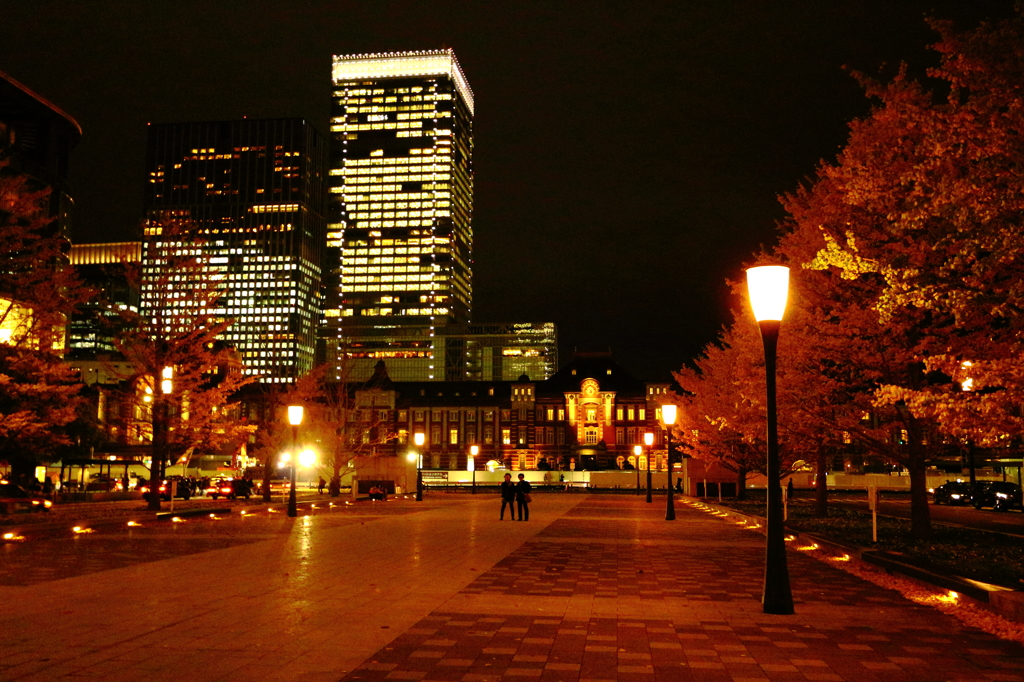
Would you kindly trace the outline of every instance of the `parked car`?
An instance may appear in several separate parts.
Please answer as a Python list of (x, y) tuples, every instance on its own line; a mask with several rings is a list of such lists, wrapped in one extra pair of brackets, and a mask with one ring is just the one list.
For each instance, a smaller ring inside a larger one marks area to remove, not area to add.
[(241, 497), (249, 499), (253, 492), (251, 483), (244, 479), (222, 479), (211, 482), (211, 486), (206, 490), (206, 494), (213, 499), (223, 496), (227, 499), (235, 499)]
[(970, 504), (972, 497), (970, 483), (961, 481), (950, 481), (934, 489), (934, 504), (963, 505)]
[(991, 507), (996, 511), (1005, 511), (1015, 508), (1024, 509), (1024, 501), (1022, 501), (1022, 488), (1015, 483), (998, 481), (984, 481), (977, 483), (971, 500), (976, 510), (986, 507)]
[(22, 511), (26, 512), (49, 511), (52, 506), (52, 501), (31, 492), (16, 484), (0, 480), (0, 514), (7, 515)]
[[(161, 498), (166, 501), (170, 501), (172, 488), (171, 481), (165, 480), (158, 486), (158, 491)], [(175, 490), (175, 497), (182, 498), (188, 501), (192, 495), (190, 487), (186, 485), (178, 485)], [(147, 496), (150, 491), (150, 485), (145, 483), (140, 490)]]
[(120, 491), (123, 487), (121, 479), (105, 474), (101, 474), (97, 473), (92, 475), (84, 488), (88, 491), (100, 491), (105, 492)]

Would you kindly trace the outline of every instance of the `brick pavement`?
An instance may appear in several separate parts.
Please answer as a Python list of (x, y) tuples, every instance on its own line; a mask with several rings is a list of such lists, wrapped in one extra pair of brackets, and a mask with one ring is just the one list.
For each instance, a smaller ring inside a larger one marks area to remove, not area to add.
[(763, 574), (763, 536), (681, 506), (675, 524), (663, 521), (663, 508), (628, 497), (590, 497), (467, 586), (443, 608), (417, 623), (344, 679), (349, 680), (459, 680), (465, 682), (496, 682), (502, 679), (535, 679), (544, 681), (617, 680), (647, 682), (778, 680), (892, 681), (923, 682), (931, 680), (1024, 680), (1024, 651), (1020, 646), (962, 626), (955, 620), (801, 554), (789, 552), (796, 616), (771, 616), (760, 613), (760, 585)]
[[(0, 546), (0, 680), (318, 680), (454, 680), (473, 682), (508, 680), (623, 680), (627, 682), (786, 680), (913, 681), (1024, 680), (1024, 647), (966, 627), (951, 618), (794, 551), (789, 552), (796, 615), (773, 616), (760, 613), (763, 536), (679, 504), (676, 523), (664, 521), (664, 500), (648, 505), (634, 496), (536, 495), (529, 523), (498, 522), (496, 502), (489, 496), (434, 496), (426, 503), (403, 502), (288, 520), (281, 517), (191, 524), (69, 540), (91, 550), (87, 570), (47, 573), (42, 545)], [(32, 578), (18, 582), (13, 564), (43, 562)], [(75, 552), (65, 544), (60, 565), (74, 565)], [(190, 550), (170, 559), (170, 548), (190, 542)], [(163, 598), (151, 596), (153, 583), (161, 586)]]

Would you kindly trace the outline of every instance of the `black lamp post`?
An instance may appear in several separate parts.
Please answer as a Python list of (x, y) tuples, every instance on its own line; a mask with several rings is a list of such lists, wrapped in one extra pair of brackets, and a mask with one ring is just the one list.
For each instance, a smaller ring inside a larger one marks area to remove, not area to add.
[(777, 439), (776, 372), (777, 341), (788, 294), (789, 268), (782, 266), (763, 266), (747, 269), (748, 292), (755, 318), (760, 328), (764, 349), (767, 396), (767, 461), (766, 465), (767, 489), (765, 574), (762, 600), (764, 613), (786, 615), (794, 613), (786, 555), (782, 492), (780, 481), (780, 461)]
[(297, 505), (296, 494), (297, 478), (296, 474), (298, 463), (298, 427), (302, 423), (304, 410), (302, 405), (290, 405), (287, 409), (288, 419), (291, 429), (292, 451), (290, 455), (290, 486), (287, 515), (293, 518), (297, 516)]
[(470, 457), (467, 462), (467, 466), (472, 473), (472, 486), (471, 493), (476, 494), (476, 468), (475, 459), (479, 452), (479, 446), (474, 444), (470, 448)]
[(636, 445), (633, 447), (634, 461), (633, 465), (634, 465), (636, 480), (636, 494), (639, 495), (641, 491), (639, 468), (640, 457), (643, 449), (641, 445)]
[[(672, 448), (671, 429), (676, 420), (677, 414), (677, 406), (674, 404), (666, 404), (661, 406), (661, 420), (666, 432), (667, 480), (666, 495), (667, 497), (666, 520), (675, 520), (674, 496), (672, 482), (673, 467), (672, 456)], [(653, 434), (649, 434), (653, 438)]]
[(416, 501), (422, 501), (423, 497), (423, 489), (422, 468), (423, 456), (422, 449), (425, 442), (425, 434), (421, 432), (414, 433), (414, 442), (417, 449), (415, 453), (417, 469), (416, 492)]
[(652, 473), (649, 452), (646, 461), (646, 503), (652, 503)]
[(149, 490), (148, 497), (148, 509), (158, 511), (160, 507), (160, 489), (165, 475), (164, 466), (167, 455), (168, 427), (169, 415), (169, 397), (173, 390), (173, 367), (168, 366), (163, 368), (160, 389), (153, 397), (152, 413), (152, 449)]

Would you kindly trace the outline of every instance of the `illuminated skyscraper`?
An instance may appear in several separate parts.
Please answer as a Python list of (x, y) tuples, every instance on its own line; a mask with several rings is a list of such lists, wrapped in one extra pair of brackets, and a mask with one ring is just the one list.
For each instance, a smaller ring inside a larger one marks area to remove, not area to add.
[(368, 376), (378, 360), (385, 359), (394, 380), (464, 379), (458, 364), (447, 369), (435, 350), (435, 329), (449, 324), (470, 322), (472, 303), (473, 94), (452, 50), (435, 51), (335, 56), (333, 62), (329, 220), (327, 238), (325, 324), (326, 350), (338, 376)]
[[(158, 311), (168, 319), (189, 311), (188, 274), (167, 271), (167, 254), (190, 253), (201, 256), (205, 270), (225, 284), (226, 293), (208, 313), (234, 321), (222, 338), (239, 350), (247, 371), (266, 383), (288, 383), (311, 369), (315, 354), (325, 222), (324, 213), (326, 150), (325, 138), (303, 119), (277, 119), (154, 125), (149, 128), (147, 151), (146, 233), (142, 246), (143, 280), (141, 310), (155, 318)], [(168, 221), (183, 226), (187, 238), (171, 243), (160, 232)]]

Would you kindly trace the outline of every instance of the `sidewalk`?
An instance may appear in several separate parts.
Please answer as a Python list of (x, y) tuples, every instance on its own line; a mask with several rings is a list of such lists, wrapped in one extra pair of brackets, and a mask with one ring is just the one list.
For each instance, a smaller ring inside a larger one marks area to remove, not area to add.
[[(497, 502), (492, 497), (434, 496), (423, 503), (388, 503), (386, 514), (316, 514), (295, 520), (265, 519), (237, 531), (235, 546), (18, 587), (0, 587), (0, 680), (265, 680), (270, 681), (395, 680), (622, 680), (642, 682), (778, 680), (925, 681), (1024, 680), (1024, 647), (964, 627), (951, 618), (793, 551), (788, 554), (797, 614), (776, 617), (760, 613), (764, 537), (678, 504), (676, 522), (664, 522), (664, 498), (648, 505), (635, 496), (536, 495), (529, 523), (497, 522)], [(149, 599), (155, 579), (163, 597)]]

